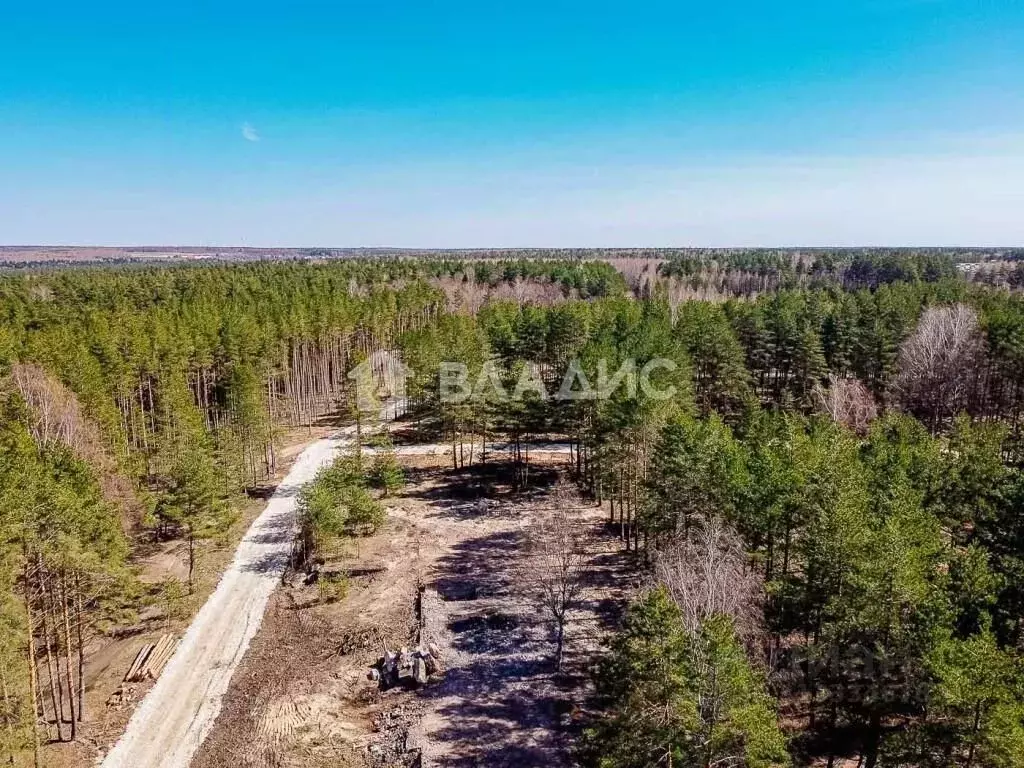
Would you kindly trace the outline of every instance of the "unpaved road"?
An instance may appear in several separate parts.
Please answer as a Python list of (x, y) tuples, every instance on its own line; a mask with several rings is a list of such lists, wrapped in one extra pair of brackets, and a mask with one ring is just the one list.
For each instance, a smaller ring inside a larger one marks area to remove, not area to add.
[[(191, 759), (212, 728), (232, 676), (260, 625), (270, 596), (279, 583), (289, 557), (295, 529), (297, 496), (301, 487), (344, 448), (351, 445), (355, 426), (342, 429), (337, 435), (311, 444), (301, 455), (240, 543), (233, 561), (213, 593), (193, 621), (163, 673), (130, 719), (125, 733), (104, 759), (102, 768), (188, 768)], [(395, 419), (400, 403), (390, 403), (381, 410), (382, 421)]]

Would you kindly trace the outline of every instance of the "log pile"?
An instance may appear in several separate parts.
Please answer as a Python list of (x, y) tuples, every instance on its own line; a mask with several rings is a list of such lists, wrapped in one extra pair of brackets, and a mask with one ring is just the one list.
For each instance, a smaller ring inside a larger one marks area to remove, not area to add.
[(142, 682), (148, 679), (155, 680), (159, 675), (168, 662), (177, 646), (178, 642), (172, 634), (165, 634), (155, 643), (146, 644), (138, 653), (128, 672), (124, 678), (124, 682)]

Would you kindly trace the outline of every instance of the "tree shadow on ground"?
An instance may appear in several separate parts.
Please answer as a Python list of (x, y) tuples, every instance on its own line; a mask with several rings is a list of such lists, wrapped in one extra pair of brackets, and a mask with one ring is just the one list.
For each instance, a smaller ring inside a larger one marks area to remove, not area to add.
[(429, 736), (436, 749), (430, 763), (447, 768), (468, 768), (472, 766), (561, 766), (561, 735), (557, 725), (560, 706), (557, 690), (552, 691), (552, 666), (546, 634), (535, 613), (526, 611), (517, 589), (518, 552), (522, 546), (522, 533), (516, 530), (493, 532), (463, 541), (438, 562), (433, 586), (447, 603), (451, 647), (456, 657), (469, 660), (454, 664), (439, 682), (424, 689), (421, 696), (434, 702), (435, 711), (444, 718), (444, 725)]
[(522, 534), (517, 531), (501, 531), (463, 541), (455, 546), (451, 552), (440, 559), (437, 566), (439, 574), (434, 581), (433, 586), (445, 601), (474, 600), (483, 596), (493, 596), (507, 594), (512, 585), (514, 576), (513, 555), (522, 544)]
[(459, 468), (429, 468), (407, 469), (407, 475), (414, 490), (409, 493), (410, 498), (417, 498), (442, 507), (450, 507), (461, 502), (485, 499), (491, 501), (525, 503), (547, 497), (549, 489), (561, 475), (558, 467), (539, 465), (530, 467), (530, 483), (524, 488), (517, 489), (513, 487), (514, 463), (509, 461), (495, 461)]
[(558, 720), (564, 706), (558, 691), (550, 685), (551, 661), (543, 657), (527, 659), (487, 657), (452, 670), (442, 683), (423, 690), (424, 698), (440, 700), (436, 711), (446, 718), (446, 725), (431, 734), (432, 743), (441, 747), (432, 764), (454, 768), (477, 766), (559, 766), (564, 748)]
[(290, 551), (273, 551), (260, 556), (246, 563), (239, 568), (240, 572), (280, 578), (286, 571), (290, 563), (291, 557)]
[(268, 485), (259, 485), (246, 487), (244, 492), (248, 498), (266, 501), (272, 498), (278, 487), (275, 483)]
[(282, 483), (274, 487), (273, 492), (267, 498), (268, 502), (274, 499), (288, 499), (298, 497), (306, 483), (290, 482), (292, 483)]
[[(416, 493), (431, 504), (428, 514), (482, 525), (470, 538), (459, 541), (436, 562), (430, 584), (444, 600), (450, 655), (446, 674), (419, 692), (435, 716), (426, 735), (431, 765), (453, 768), (516, 766), (562, 768), (571, 764), (572, 744), (583, 722), (576, 716), (588, 694), (590, 668), (609, 630), (620, 623), (624, 596), (637, 581), (637, 555), (625, 551), (616, 533), (609, 531), (594, 506), (578, 500), (559, 500), (547, 489), (536, 494), (512, 494), (508, 481), (511, 464), (467, 468), (421, 470)], [(525, 556), (525, 522), (551, 513), (556, 508), (576, 513), (587, 550), (581, 601), (570, 618), (562, 672), (554, 672), (551, 627), (541, 604), (519, 585), (530, 581), (531, 558)], [(502, 486), (503, 492), (488, 494), (484, 504), (465, 489), (474, 480)]]

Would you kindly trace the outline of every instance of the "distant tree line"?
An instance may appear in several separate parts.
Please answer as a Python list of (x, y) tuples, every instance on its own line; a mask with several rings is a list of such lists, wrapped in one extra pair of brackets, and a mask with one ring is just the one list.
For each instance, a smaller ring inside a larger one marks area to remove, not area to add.
[(737, 250), (718, 252), (679, 253), (671, 256), (657, 267), (659, 274), (695, 291), (713, 291), (723, 297), (751, 296), (784, 289), (802, 288), (815, 289), (835, 286), (845, 290), (874, 289), (881, 285), (903, 282), (933, 282), (956, 276), (956, 260), (952, 253), (931, 250), (917, 251), (875, 249), (853, 250)]

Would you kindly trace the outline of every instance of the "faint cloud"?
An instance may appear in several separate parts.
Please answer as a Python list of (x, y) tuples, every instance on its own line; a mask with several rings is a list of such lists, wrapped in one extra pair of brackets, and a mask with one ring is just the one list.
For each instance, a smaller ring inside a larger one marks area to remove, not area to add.
[(253, 125), (247, 122), (242, 125), (241, 133), (244, 139), (251, 142), (259, 142), (260, 138), (259, 134)]

